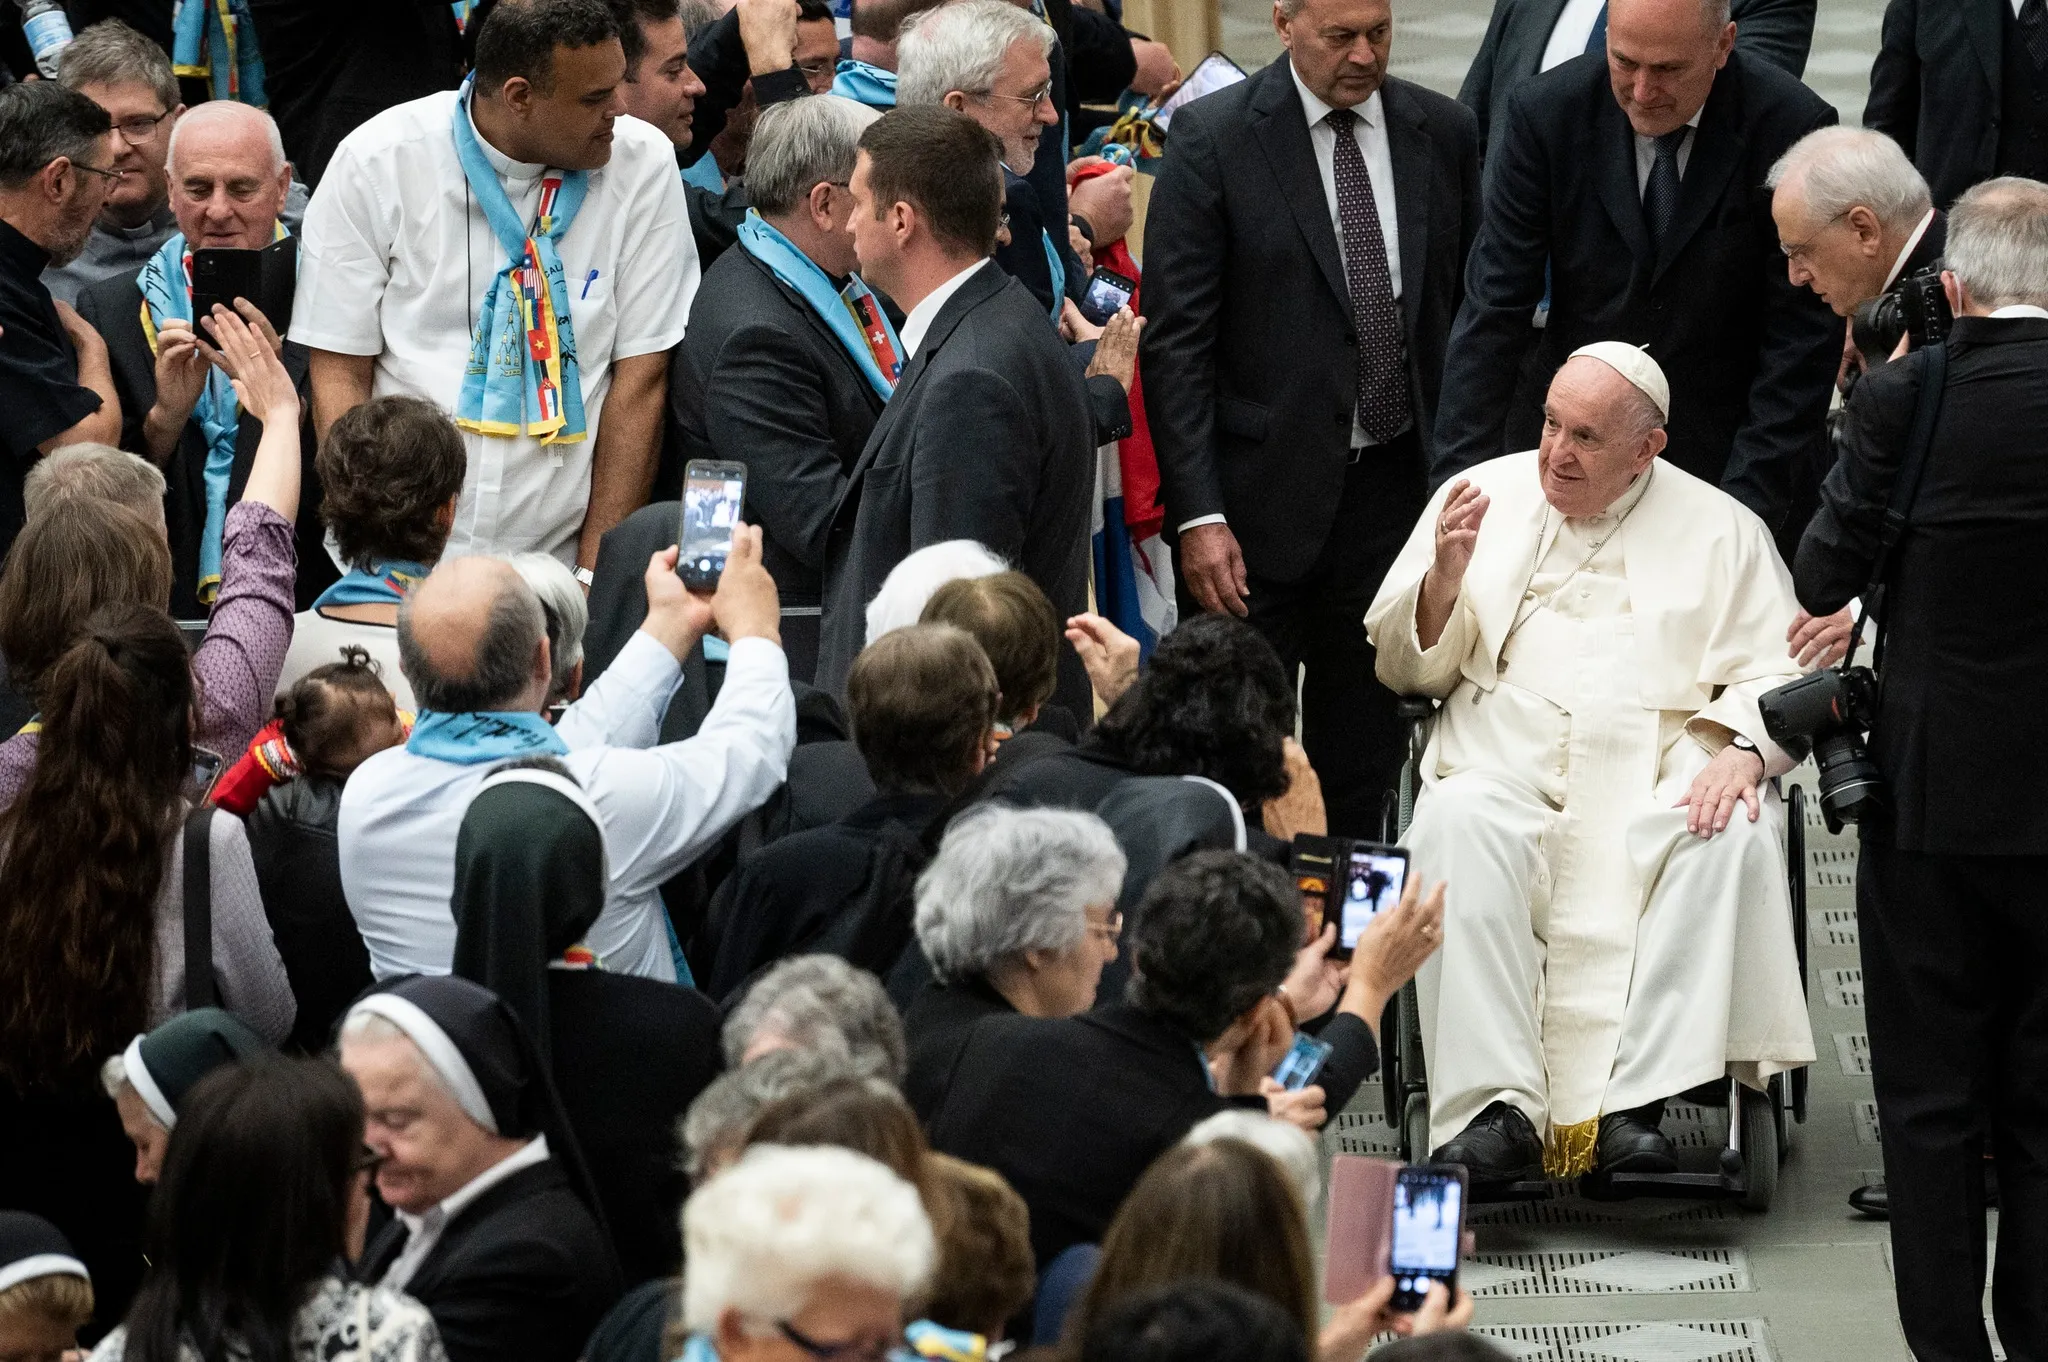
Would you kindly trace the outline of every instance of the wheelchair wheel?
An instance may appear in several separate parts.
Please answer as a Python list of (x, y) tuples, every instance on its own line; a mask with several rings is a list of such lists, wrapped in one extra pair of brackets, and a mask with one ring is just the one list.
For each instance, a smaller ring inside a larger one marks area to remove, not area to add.
[(1741, 1105), (1742, 1153), (1747, 1183), (1740, 1203), (1745, 1209), (1760, 1212), (1768, 1210), (1773, 1201), (1779, 1177), (1780, 1149), (1776, 1106), (1770, 1094), (1739, 1087), (1737, 1099)]
[(1407, 1099), (1400, 1130), (1404, 1162), (1417, 1163), (1427, 1161), (1431, 1152), (1429, 1141), (1429, 1103), (1425, 1093), (1412, 1093)]

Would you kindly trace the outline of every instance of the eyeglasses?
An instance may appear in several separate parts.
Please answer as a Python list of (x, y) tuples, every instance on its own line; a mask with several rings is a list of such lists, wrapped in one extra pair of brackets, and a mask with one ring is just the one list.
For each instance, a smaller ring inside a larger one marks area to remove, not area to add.
[(1091, 921), (1087, 924), (1090, 932), (1110, 942), (1118, 942), (1124, 922), (1124, 915), (1119, 911), (1113, 911), (1105, 921), (1099, 923)]
[(170, 117), (170, 112), (166, 111), (153, 117), (137, 115), (121, 119), (114, 126), (124, 140), (132, 146), (140, 146), (152, 137), (164, 120)]
[(1853, 211), (1853, 205), (1851, 209), (1846, 209), (1832, 217), (1810, 236), (1805, 241), (1790, 245), (1781, 244), (1781, 250), (1787, 261), (1808, 256), (1813, 245), (1836, 223), (1840, 221)]
[(82, 172), (102, 177), (110, 181), (117, 182), (122, 178), (121, 172), (112, 170), (95, 167), (73, 160), (70, 164), (72, 169)]
[(785, 1339), (800, 1350), (821, 1362), (896, 1362), (909, 1357), (905, 1338), (899, 1337), (882, 1343), (852, 1342), (832, 1344), (818, 1342), (805, 1336), (786, 1321), (779, 1321), (776, 1327)]
[(1022, 103), (1035, 109), (1037, 105), (1051, 101), (1053, 84), (1049, 81), (1036, 92), (1025, 95), (1008, 95), (990, 91), (981, 97), (992, 99), (1000, 99)]
[(836, 61), (824, 61), (826, 62), (799, 63), (797, 69), (808, 79), (815, 79), (828, 73), (836, 72)]

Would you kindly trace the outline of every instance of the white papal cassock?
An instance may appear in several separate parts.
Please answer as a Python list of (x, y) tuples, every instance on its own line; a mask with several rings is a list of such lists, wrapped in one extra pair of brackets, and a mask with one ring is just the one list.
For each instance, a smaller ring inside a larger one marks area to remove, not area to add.
[(1800, 674), (1787, 652), (1786, 631), (1798, 608), (1787, 572), (1763, 523), (1723, 492), (1658, 459), (1602, 516), (1565, 520), (1543, 498), (1534, 450), (1491, 460), (1464, 474), (1491, 497), (1457, 604), (1436, 647), (1420, 649), (1414, 614), (1448, 488), (1438, 489), (1367, 615), (1381, 680), (1398, 692), (1442, 699), (1408, 841), (1419, 875), (1448, 883), (1443, 947), (1417, 976), (1422, 1035), (1430, 1075), (1432, 1148), (1452, 1138), (1495, 1099), (1516, 1104), (1546, 1136), (1546, 1169), (1562, 1177), (1590, 1168), (1599, 1116), (1664, 1098), (1731, 1073), (1752, 1086), (1815, 1057), (1793, 942), (1782, 848), (1783, 807), (1772, 797), (1755, 825), (1738, 806), (1726, 830), (1705, 842), (1688, 833), (1680, 801), (1696, 776), (1735, 733), (1756, 743), (1772, 776), (1794, 764), (1763, 732), (1756, 697)]

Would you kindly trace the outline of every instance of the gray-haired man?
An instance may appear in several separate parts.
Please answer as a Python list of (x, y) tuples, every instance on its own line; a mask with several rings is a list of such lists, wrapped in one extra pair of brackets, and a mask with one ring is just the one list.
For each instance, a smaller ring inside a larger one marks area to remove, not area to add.
[[(790, 638), (796, 675), (808, 680), (816, 650), (816, 624), (829, 526), (852, 469), (899, 375), (900, 345), (876, 298), (860, 281), (848, 224), (857, 138), (878, 112), (838, 96), (823, 95), (772, 105), (760, 114), (749, 154), (747, 184), (754, 206), (740, 230), (739, 245), (709, 267), (694, 304), (681, 352), (705, 394), (701, 450), (708, 457), (742, 462), (750, 468), (749, 513), (765, 529), (764, 560), (787, 607), (812, 607)], [(673, 506), (662, 512), (664, 532), (673, 534), (676, 522)], [(864, 309), (867, 325), (856, 325), (852, 308)]]

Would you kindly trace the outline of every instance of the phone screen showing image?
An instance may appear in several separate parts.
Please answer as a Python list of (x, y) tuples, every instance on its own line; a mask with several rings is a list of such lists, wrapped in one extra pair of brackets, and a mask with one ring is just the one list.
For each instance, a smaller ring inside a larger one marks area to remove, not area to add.
[(1354, 949), (1366, 928), (1379, 913), (1391, 909), (1400, 901), (1409, 869), (1408, 852), (1401, 848), (1361, 842), (1352, 845), (1349, 872), (1344, 882), (1341, 926), (1338, 946), (1347, 953)]
[(1105, 325), (1123, 307), (1127, 304), (1135, 291), (1134, 282), (1105, 269), (1098, 269), (1091, 279), (1078, 308), (1088, 320), (1097, 325)]
[(1440, 1167), (1412, 1166), (1400, 1169), (1393, 1192), (1390, 1271), (1395, 1280), (1394, 1309), (1408, 1311), (1419, 1308), (1433, 1283), (1439, 1280), (1454, 1288), (1463, 1235), (1464, 1182), (1457, 1171)]
[(694, 590), (714, 590), (726, 564), (743, 507), (745, 469), (736, 465), (713, 465), (693, 460), (686, 470), (679, 537), (678, 570), (687, 586)]
[(1271, 1076), (1290, 1091), (1298, 1091), (1316, 1081), (1334, 1048), (1332, 1044), (1298, 1031), (1290, 1049)]

